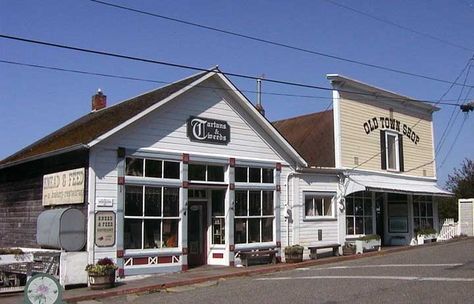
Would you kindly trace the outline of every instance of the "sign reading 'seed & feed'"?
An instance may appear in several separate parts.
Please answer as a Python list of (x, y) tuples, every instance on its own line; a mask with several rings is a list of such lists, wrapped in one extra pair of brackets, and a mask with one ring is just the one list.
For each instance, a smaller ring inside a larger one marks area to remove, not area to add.
[(80, 168), (71, 170), (54, 173), (43, 176), (43, 197), (42, 202), (43, 206), (53, 205), (76, 204), (84, 203), (85, 175), (85, 168)]

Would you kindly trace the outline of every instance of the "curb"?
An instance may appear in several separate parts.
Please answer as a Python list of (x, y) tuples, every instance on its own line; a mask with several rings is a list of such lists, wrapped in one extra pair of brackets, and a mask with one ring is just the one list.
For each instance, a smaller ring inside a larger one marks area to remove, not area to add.
[(473, 238), (470, 237), (466, 238), (455, 239), (442, 242), (437, 242), (416, 246), (404, 246), (386, 249), (387, 250), (369, 252), (359, 255), (355, 255), (331, 257), (314, 260), (308, 260), (298, 263), (285, 264), (287, 263), (278, 264), (272, 267), (244, 271), (235, 273), (207, 276), (197, 278), (174, 281), (168, 283), (156, 284), (119, 290), (101, 291), (97, 293), (79, 296), (64, 297), (63, 300), (68, 303), (99, 299), (129, 294), (142, 293), (151, 293), (170, 288), (196, 284), (215, 280), (265, 274), (291, 270), (309, 266), (322, 265), (371, 257), (384, 255), (413, 250), (442, 245), (468, 240)]

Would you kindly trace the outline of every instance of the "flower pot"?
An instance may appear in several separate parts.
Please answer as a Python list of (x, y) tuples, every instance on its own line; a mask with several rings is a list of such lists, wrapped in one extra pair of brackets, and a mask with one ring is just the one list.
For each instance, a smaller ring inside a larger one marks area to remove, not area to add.
[(100, 274), (91, 272), (88, 273), (88, 280), (90, 289), (95, 290), (105, 289), (114, 287), (115, 285), (115, 270), (111, 269), (108, 273), (104, 274)]

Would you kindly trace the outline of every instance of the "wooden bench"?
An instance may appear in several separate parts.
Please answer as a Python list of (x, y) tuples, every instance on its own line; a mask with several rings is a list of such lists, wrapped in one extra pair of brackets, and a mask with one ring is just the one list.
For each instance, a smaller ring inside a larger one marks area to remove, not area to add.
[(259, 260), (266, 257), (268, 259), (268, 263), (276, 264), (276, 256), (277, 250), (272, 248), (267, 249), (245, 250), (239, 250), (238, 253), (241, 259), (242, 263), (243, 266), (248, 267), (249, 263), (249, 260)]
[(313, 259), (317, 259), (317, 250), (320, 249), (332, 248), (334, 257), (339, 255), (339, 247), (342, 245), (335, 243), (333, 244), (324, 244), (311, 246), (307, 246), (310, 251), (310, 258)]

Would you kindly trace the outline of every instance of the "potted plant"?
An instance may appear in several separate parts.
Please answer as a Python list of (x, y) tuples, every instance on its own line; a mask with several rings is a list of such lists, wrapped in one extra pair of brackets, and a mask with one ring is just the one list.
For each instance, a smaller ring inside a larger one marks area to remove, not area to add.
[(380, 236), (375, 234), (370, 234), (372, 235), (366, 235), (358, 238), (355, 242), (356, 249), (356, 253), (362, 253), (366, 251), (379, 250), (380, 250), (381, 246), (381, 240)]
[(417, 243), (419, 244), (423, 244), (426, 242), (430, 242), (434, 239), (436, 240), (437, 235), (437, 231), (434, 229), (430, 227), (426, 228), (422, 228), (415, 230), (415, 232), (417, 239)]
[(285, 249), (285, 259), (286, 263), (295, 263), (302, 262), (303, 260), (303, 253), (304, 247), (299, 245), (293, 245), (291, 246), (286, 246)]
[(88, 280), (90, 288), (94, 290), (101, 289), (110, 288), (115, 285), (115, 270), (119, 267), (109, 258), (99, 259), (96, 264), (88, 264), (85, 269), (88, 274)]

